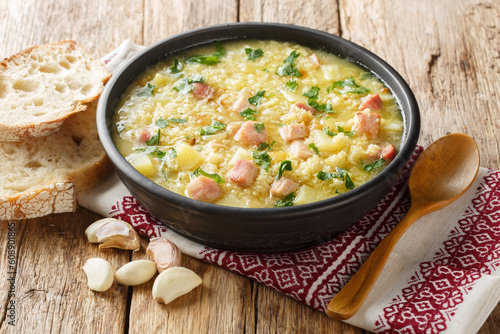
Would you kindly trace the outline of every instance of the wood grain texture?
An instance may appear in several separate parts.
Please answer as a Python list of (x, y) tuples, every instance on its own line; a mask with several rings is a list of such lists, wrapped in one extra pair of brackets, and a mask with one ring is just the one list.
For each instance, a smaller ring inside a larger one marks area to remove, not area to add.
[[(98, 58), (114, 49), (125, 38), (146, 46), (179, 32), (203, 26), (240, 21), (260, 21), (296, 24), (329, 32), (351, 40), (377, 53), (400, 72), (415, 92), (422, 114), (421, 144), (426, 145), (449, 132), (464, 132), (475, 138), (481, 150), (483, 166), (500, 168), (499, 148), (500, 102), (496, 88), (500, 83), (500, 5), (497, 1), (459, 0), (451, 2), (444, 0), (403, 1), (373, 0), (309, 0), (213, 0), (193, 1), (129, 0), (80, 0), (6, 0), (0, 2), (0, 59), (30, 46), (56, 40), (73, 39), (91, 49)], [(100, 217), (80, 208), (76, 213), (53, 216), (16, 223), (17, 270), (16, 283), (17, 327), (7, 325), (8, 258), (6, 254), (8, 222), (0, 222), (0, 333), (33, 332), (144, 333), (157, 332), (180, 333), (186, 332), (233, 333), (364, 333), (360, 329), (329, 319), (325, 315), (242, 276), (188, 257), (183, 258), (183, 265), (198, 273), (203, 279), (203, 284), (191, 293), (165, 306), (153, 301), (151, 295), (153, 280), (139, 287), (129, 288), (115, 284), (107, 293), (95, 293), (86, 288), (86, 279), (81, 267), (87, 258), (98, 256), (106, 257), (116, 269), (131, 259), (147, 258), (144, 252), (148, 240), (142, 239), (142, 250), (135, 254), (114, 250), (104, 253), (86, 242), (84, 231), (89, 224)], [(500, 332), (500, 306), (497, 306), (481, 330), (482, 334)]]

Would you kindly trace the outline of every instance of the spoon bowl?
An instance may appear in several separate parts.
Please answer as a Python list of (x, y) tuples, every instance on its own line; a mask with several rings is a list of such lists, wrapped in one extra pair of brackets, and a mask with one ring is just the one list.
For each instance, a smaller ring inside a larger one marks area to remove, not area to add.
[(385, 265), (394, 246), (407, 229), (416, 221), (424, 215), (442, 208), (451, 203), (458, 198), (470, 187), (477, 175), (479, 169), (480, 159), (478, 147), (472, 138), (464, 134), (451, 134), (437, 140), (424, 151), (415, 164), (409, 179), (409, 188), (412, 204), (406, 215), (377, 247), (353, 277), (330, 302), (327, 309), (328, 316), (338, 320), (346, 320), (353, 316), (359, 309), (368, 295)]

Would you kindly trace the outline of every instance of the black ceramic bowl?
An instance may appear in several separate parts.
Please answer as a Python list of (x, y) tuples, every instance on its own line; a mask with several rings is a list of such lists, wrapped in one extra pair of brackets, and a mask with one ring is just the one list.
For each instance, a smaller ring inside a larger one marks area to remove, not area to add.
[[(264, 252), (294, 249), (329, 240), (338, 233), (348, 228), (375, 207), (390, 189), (402, 168), (411, 155), (416, 145), (420, 128), (420, 119), (418, 106), (414, 96), (407, 84), (395, 70), (380, 58), (363, 48), (339, 37), (327, 33), (298, 26), (264, 23), (234, 23), (207, 27), (179, 34), (159, 42), (146, 49), (130, 61), (115, 74), (105, 88), (98, 106), (97, 125), (100, 138), (105, 150), (113, 162), (119, 177), (140, 203), (162, 222), (175, 231), (202, 244), (231, 250)], [(281, 208), (234, 208), (197, 201), (174, 193), (154, 183), (135, 170), (121, 155), (112, 141), (112, 117), (117, 101), (123, 92), (146, 67), (176, 52), (204, 44), (235, 39), (270, 39), (296, 42), (314, 49), (322, 49), (350, 60), (372, 71), (391, 89), (402, 111), (405, 129), (402, 146), (397, 156), (384, 171), (370, 181), (344, 194), (318, 202), (298, 206)]]

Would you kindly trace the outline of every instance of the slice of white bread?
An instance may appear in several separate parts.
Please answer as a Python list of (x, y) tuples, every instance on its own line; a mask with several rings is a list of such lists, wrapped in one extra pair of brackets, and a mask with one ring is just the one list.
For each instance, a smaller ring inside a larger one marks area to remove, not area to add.
[(64, 41), (32, 47), (0, 62), (0, 141), (19, 141), (46, 136), (57, 131), (62, 125), (65, 119), (75, 113), (85, 110), (85, 103), (90, 102), (97, 98), (111, 75), (103, 64), (99, 61), (94, 59), (91, 53), (82, 46), (73, 41)]
[(38, 217), (54, 213), (71, 212), (76, 209), (76, 195), (88, 189), (94, 185), (106, 174), (112, 169), (111, 164), (100, 143), (95, 123), (97, 101), (88, 105), (88, 109), (77, 114), (67, 119), (59, 131), (48, 136), (21, 142), (0, 142), (0, 220), (14, 220)]

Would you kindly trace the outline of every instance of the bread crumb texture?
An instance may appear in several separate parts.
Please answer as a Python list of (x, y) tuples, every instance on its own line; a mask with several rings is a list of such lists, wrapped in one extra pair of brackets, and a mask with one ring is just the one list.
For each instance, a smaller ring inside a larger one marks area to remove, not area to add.
[(66, 118), (78, 112), (85, 110), (85, 103), (90, 102), (97, 98), (101, 92), (105, 82), (109, 79), (110, 74), (102, 63), (94, 59), (91, 53), (86, 49), (73, 41), (63, 41), (32, 47), (0, 62), (0, 141), (17, 141), (46, 136), (58, 130)]

